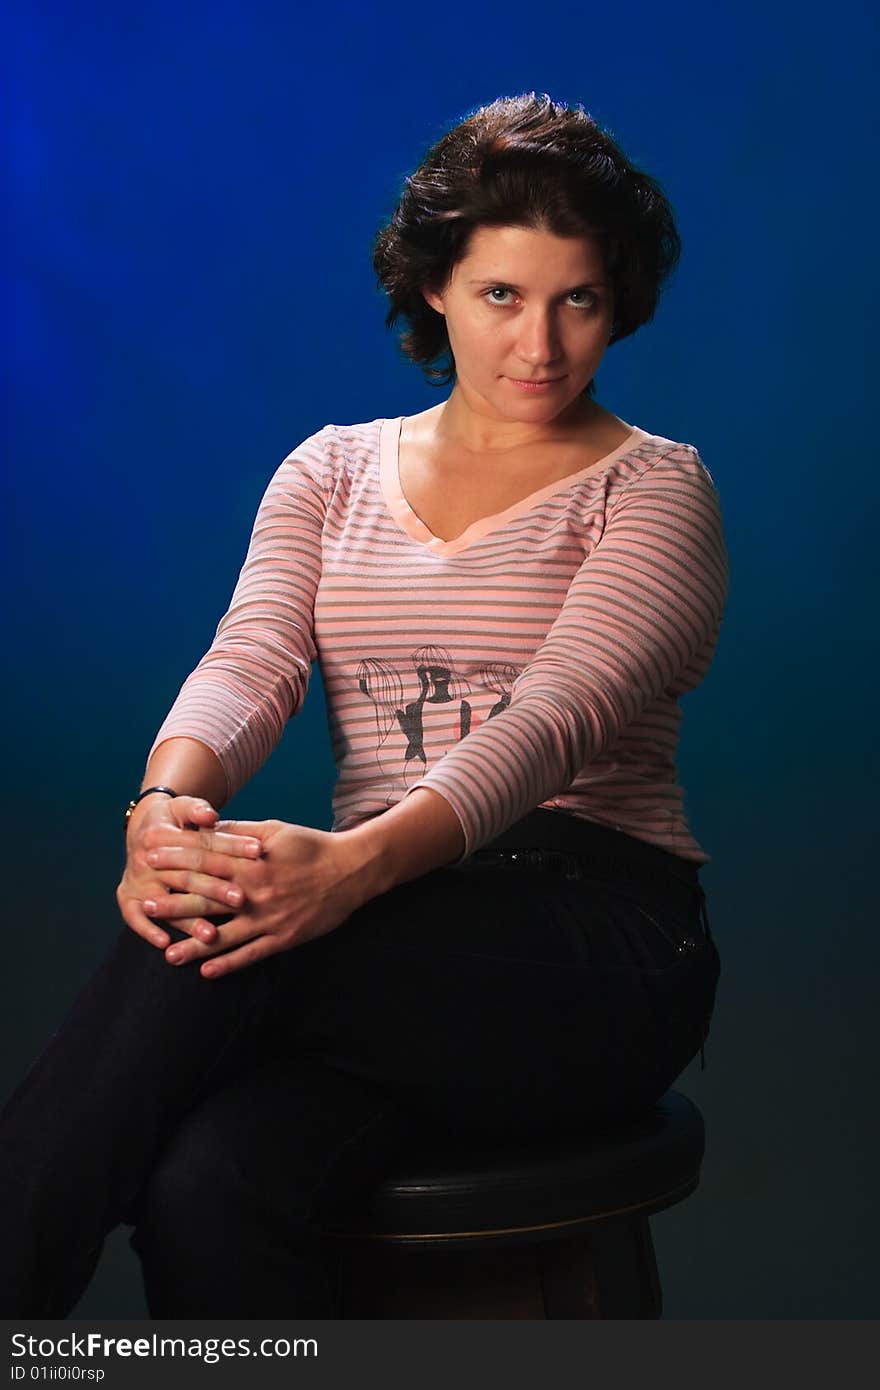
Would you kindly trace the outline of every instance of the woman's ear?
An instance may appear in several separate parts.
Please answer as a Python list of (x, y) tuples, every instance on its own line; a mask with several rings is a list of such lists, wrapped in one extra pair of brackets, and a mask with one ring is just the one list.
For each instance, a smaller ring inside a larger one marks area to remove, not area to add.
[(441, 295), (436, 291), (427, 287), (423, 287), (421, 291), (428, 305), (441, 314), (445, 314)]

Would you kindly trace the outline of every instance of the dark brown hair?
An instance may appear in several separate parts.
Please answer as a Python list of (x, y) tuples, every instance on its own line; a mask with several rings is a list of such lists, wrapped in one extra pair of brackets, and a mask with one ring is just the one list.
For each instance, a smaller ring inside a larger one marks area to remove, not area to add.
[[(419, 363), (428, 382), (445, 386), (455, 379), (455, 366), (443, 316), (426, 303), (421, 288), (443, 289), (455, 264), (465, 256), (471, 234), (478, 225), (508, 225), (544, 229), (560, 236), (600, 236), (605, 242), (605, 272), (613, 287), (615, 312), (610, 344), (630, 335), (654, 317), (661, 290), (679, 261), (681, 246), (671, 207), (658, 182), (635, 167), (611, 137), (579, 104), (572, 108), (532, 92), (499, 99), (476, 109), (431, 147), (414, 173), (406, 177), (404, 190), (389, 222), (378, 231), (373, 244), (373, 264), (379, 284), (391, 301), (384, 323), (390, 329), (402, 315), (411, 326), (400, 335), (400, 348), (408, 360)], [(440, 368), (429, 365), (446, 352), (449, 362)], [(595, 385), (592, 379), (581, 394), (594, 395)]]

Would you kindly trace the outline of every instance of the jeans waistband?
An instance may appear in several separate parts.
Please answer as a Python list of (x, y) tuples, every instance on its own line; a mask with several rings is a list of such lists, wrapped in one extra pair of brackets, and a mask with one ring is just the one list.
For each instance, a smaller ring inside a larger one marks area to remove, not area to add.
[(477, 860), (488, 851), (539, 849), (572, 853), (600, 868), (619, 869), (646, 882), (657, 876), (670, 876), (693, 888), (700, 889), (699, 864), (622, 832), (567, 812), (536, 808), (468, 857)]

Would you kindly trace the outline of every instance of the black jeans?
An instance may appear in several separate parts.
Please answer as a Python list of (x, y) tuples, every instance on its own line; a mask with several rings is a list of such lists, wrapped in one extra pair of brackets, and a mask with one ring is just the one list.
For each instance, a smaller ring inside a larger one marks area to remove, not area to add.
[(654, 1102), (703, 1046), (721, 969), (696, 865), (619, 832), (549, 810), (535, 810), (461, 866), (441, 868), (374, 898), (329, 934), (216, 980), (205, 980), (194, 965), (177, 968), (126, 926), (6, 1105), (0, 1120), (0, 1316), (65, 1317), (87, 1287), (108, 1232), (121, 1222), (131, 1223), (152, 1317), (335, 1317), (333, 1270), (320, 1228), (382, 1175), (413, 1135), (512, 1142), (520, 1137), (588, 1132), (592, 1122)]

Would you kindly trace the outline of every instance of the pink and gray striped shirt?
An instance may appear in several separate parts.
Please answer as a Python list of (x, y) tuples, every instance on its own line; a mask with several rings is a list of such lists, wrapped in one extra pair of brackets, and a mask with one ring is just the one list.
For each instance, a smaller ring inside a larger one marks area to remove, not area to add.
[(419, 787), (429, 787), (449, 801), (464, 828), (465, 844), (459, 863), (538, 805), (607, 825), (700, 864), (711, 859), (690, 832), (675, 763), (681, 716), (679, 697), (701, 683), (714, 654), (728, 592), (729, 572), (717, 488), (695, 448), (636, 428), (613, 453), (474, 523), (452, 541), (435, 537), (403, 496), (397, 468), (401, 417), (348, 425), (328, 424), (297, 446), (279, 465), (260, 503), (244, 565), (211, 646), (182, 686), (149, 752), (170, 736), (189, 736), (209, 746), (221, 761), (230, 798), (264, 763), (303, 702), (315, 658), (321, 669), (337, 777), (333, 794), (333, 831), (342, 831), (385, 810)]

